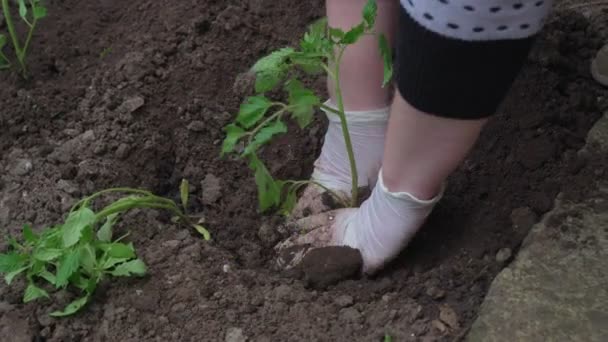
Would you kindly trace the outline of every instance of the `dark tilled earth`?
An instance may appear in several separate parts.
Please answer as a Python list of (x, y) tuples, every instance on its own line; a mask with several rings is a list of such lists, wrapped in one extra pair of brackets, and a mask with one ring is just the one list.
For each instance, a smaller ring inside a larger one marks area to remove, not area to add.
[[(323, 1), (198, 1), (104, 0), (100, 1), (48, 0), (50, 15), (38, 31), (31, 52), (32, 78), (26, 82), (7, 72), (0, 75), (0, 205), (1, 249), (5, 249), (8, 234), (17, 234), (25, 222), (41, 228), (58, 222), (77, 198), (103, 188), (118, 186), (141, 187), (175, 199), (180, 179), (187, 178), (193, 186), (194, 209), (203, 215), (214, 239), (205, 243), (191, 231), (171, 224), (166, 214), (139, 210), (128, 215), (121, 229), (132, 231), (131, 239), (151, 270), (147, 278), (122, 280), (104, 284), (91, 305), (74, 317), (57, 320), (46, 315), (74, 297), (68, 293), (59, 293), (51, 300), (21, 305), (22, 281), (10, 288), (0, 284), (0, 341), (242, 341), (241, 337), (254, 341), (379, 341), (387, 332), (397, 341), (453, 341), (466, 333), (493, 278), (506, 264), (502, 257), (514, 254), (533, 223), (551, 208), (557, 192), (580, 193), (591, 177), (602, 176), (604, 171), (592, 154), (577, 154), (591, 125), (608, 106), (606, 91), (593, 82), (588, 71), (590, 58), (608, 37), (605, 14), (588, 17), (562, 10), (555, 13), (505, 103), (462, 168), (452, 176), (448, 193), (414, 243), (389, 269), (372, 279), (352, 279), (324, 289), (312, 289), (305, 282), (271, 271), (272, 246), (279, 237), (270, 229), (258, 230), (262, 223), (274, 221), (257, 213), (255, 185), (245, 163), (220, 159), (221, 127), (228, 123), (243, 97), (235, 79), (259, 57), (277, 47), (295, 43), (307, 24), (323, 14)], [(325, 122), (319, 116), (311, 130), (285, 137), (264, 152), (272, 173), (285, 178), (307, 178), (320, 146)]]

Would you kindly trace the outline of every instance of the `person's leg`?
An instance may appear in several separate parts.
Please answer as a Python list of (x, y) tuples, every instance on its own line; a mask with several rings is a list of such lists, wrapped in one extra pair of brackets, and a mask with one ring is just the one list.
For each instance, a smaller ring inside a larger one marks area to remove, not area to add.
[[(372, 36), (364, 36), (355, 44), (347, 47), (340, 64), (340, 84), (358, 172), (358, 182), (361, 187), (375, 184), (383, 153), (391, 92), (390, 86), (382, 87), (383, 77), (383, 60), (379, 52), (377, 38)], [(351, 185), (351, 170), (340, 122), (336, 115), (328, 113), (329, 123), (321, 153), (316, 161), (312, 179), (331, 189), (348, 196)], [(367, 0), (327, 0), (326, 5), (328, 25), (346, 31), (362, 22), (362, 10)], [(386, 36), (390, 43), (394, 40), (399, 4), (397, 0), (377, 0), (378, 9), (375, 29)], [(306, 189), (299, 200), (294, 213), (295, 217), (318, 213), (326, 210), (321, 199), (322, 190), (318, 187), (312, 186)], [(335, 95), (335, 81), (329, 77), (327, 82), (330, 98), (327, 104), (334, 107), (337, 102)]]
[[(301, 222), (300, 227), (308, 233), (281, 244), (278, 248), (309, 243), (313, 247), (332, 245), (346, 245), (357, 249), (362, 253), (364, 273), (373, 273), (395, 257), (412, 239), (442, 196), (446, 179), (465, 157), (475, 142), (487, 118), (495, 112), (525, 61), (543, 17), (550, 2), (540, 2), (522, 16), (514, 17), (509, 12), (520, 8), (500, 7), (505, 15), (488, 24), (484, 15), (467, 14), (459, 17), (461, 8), (452, 8), (449, 2), (403, 1), (397, 46), (396, 82), (398, 91), (393, 102), (382, 169), (379, 175), (379, 180), (370, 197), (360, 208), (336, 211), (313, 217)], [(480, 0), (470, 13), (483, 8), (488, 4)]]

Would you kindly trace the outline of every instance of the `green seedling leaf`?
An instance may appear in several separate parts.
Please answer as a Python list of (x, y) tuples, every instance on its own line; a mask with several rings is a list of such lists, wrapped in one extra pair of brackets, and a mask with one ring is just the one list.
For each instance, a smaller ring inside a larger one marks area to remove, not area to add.
[(41, 19), (47, 16), (47, 9), (44, 7), (40, 5), (36, 5), (33, 9), (33, 14), (35, 19)]
[(330, 35), (334, 40), (338, 42), (342, 40), (344, 38), (345, 34), (345, 33), (342, 29), (336, 28), (330, 28), (329, 31)]
[(341, 44), (348, 45), (356, 43), (365, 32), (365, 27), (364, 23), (362, 23), (354, 27), (345, 33), (344, 37), (340, 42)]
[(375, 23), (377, 14), (377, 4), (375, 0), (369, 0), (364, 7), (362, 15), (367, 29), (372, 29)]
[(86, 244), (81, 246), (80, 257), (80, 266), (90, 275), (96, 273), (97, 259), (95, 250), (90, 242)]
[(118, 258), (131, 258), (135, 257), (135, 251), (132, 243), (127, 244), (121, 243), (112, 243), (107, 247), (106, 251), (109, 257)]
[(255, 90), (259, 93), (267, 92), (275, 88), (285, 75), (288, 68), (288, 61), (291, 54), (296, 51), (292, 48), (282, 48), (262, 58), (256, 62), (252, 68), (256, 75)]
[(109, 269), (121, 263), (123, 263), (129, 260), (129, 258), (108, 258), (103, 264), (103, 269)]
[(247, 146), (243, 153), (244, 156), (254, 153), (258, 148), (270, 141), (273, 136), (287, 132), (287, 126), (281, 121), (277, 119), (266, 126), (259, 131), (250, 145)]
[(85, 227), (94, 223), (96, 217), (94, 212), (88, 208), (82, 207), (69, 215), (64, 225), (62, 230), (63, 234), (62, 235), (63, 243), (64, 247), (70, 247), (76, 244), (81, 238), (81, 234)]
[(39, 249), (35, 251), (33, 255), (34, 259), (45, 262), (51, 261), (56, 259), (62, 255), (64, 251), (65, 250), (51, 248), (49, 249)]
[(392, 55), (390, 47), (388, 41), (384, 35), (380, 33), (378, 40), (379, 47), (381, 55), (383, 60), (384, 68), (384, 72), (383, 87), (387, 85), (391, 81), (393, 74), (393, 66)]
[(312, 120), (315, 107), (320, 105), (321, 101), (311, 90), (306, 88), (300, 81), (293, 79), (286, 84), (286, 89), (289, 94), (289, 108), (292, 112), (292, 116), (297, 122), (301, 129), (309, 125)]
[(56, 284), (56, 279), (55, 275), (54, 275), (47, 270), (44, 270), (38, 274), (38, 276), (44, 279), (51, 284), (54, 285)]
[(24, 225), (23, 230), (23, 236), (25, 240), (25, 241), (34, 243), (35, 242), (37, 241), (39, 237), (33, 232), (30, 225)]
[(236, 121), (243, 127), (248, 129), (255, 125), (259, 120), (263, 118), (265, 114), (272, 104), (270, 100), (263, 96), (253, 96), (247, 98), (240, 108)]
[(0, 49), (1, 49), (6, 45), (7, 41), (7, 39), (5, 35), (4, 34), (0, 34)]
[(193, 224), (193, 226), (198, 233), (202, 235), (205, 240), (208, 241), (211, 239), (211, 236), (208, 230), (202, 226), (197, 224)]
[(385, 334), (384, 341), (385, 342), (391, 342), (393, 341), (392, 337), (388, 334)]
[(221, 153), (223, 155), (234, 151), (235, 146), (239, 139), (243, 137), (247, 132), (235, 124), (230, 124), (223, 129), (227, 134), (224, 140)]
[(0, 273), (8, 273), (20, 268), (27, 262), (28, 258), (26, 255), (19, 254), (15, 253), (10, 253), (6, 254), (0, 254)]
[(323, 56), (319, 57), (318, 55), (314, 54), (302, 53), (295, 54), (291, 59), (294, 65), (296, 65), (309, 75), (317, 75), (322, 73), (326, 70), (322, 67), (324, 66), (324, 61)]
[(139, 259), (135, 259), (118, 265), (114, 270), (110, 272), (111, 275), (116, 276), (130, 276), (134, 275), (137, 276), (141, 276), (145, 275), (147, 271), (147, 267), (143, 261)]
[(25, 0), (18, 0), (19, 12), (20, 17), (24, 20), (27, 21), (27, 11), (28, 13), (27, 7), (25, 3)]
[(91, 296), (87, 295), (78, 299), (77, 299), (66, 306), (63, 310), (57, 311), (50, 313), (50, 316), (57, 317), (63, 317), (71, 315), (75, 313), (84, 307), (88, 302)]
[(264, 211), (276, 205), (280, 202), (280, 197), (281, 193), (279, 183), (275, 182), (274, 180), (265, 166), (255, 154), (250, 154), (250, 167), (255, 173), (255, 180), (258, 190), (258, 194), (260, 210)]
[(23, 300), (24, 304), (42, 297), (49, 298), (49, 296), (47, 292), (31, 283), (27, 286), (27, 287), (24, 294)]
[(182, 179), (182, 181), (180, 185), (180, 195), (184, 211), (186, 211), (188, 206), (189, 188), (189, 184), (187, 180), (186, 179)]
[(107, 217), (106, 216), (106, 221), (100, 228), (97, 233), (97, 238), (99, 241), (106, 242), (110, 242), (113, 234), (112, 229), (115, 223), (117, 222), (119, 216), (118, 212)]
[(11, 284), (15, 277), (25, 271), (29, 268), (28, 266), (24, 266), (24, 267), (19, 268), (12, 271), (6, 274), (5, 279), (6, 284), (9, 285)]
[(297, 191), (298, 187), (293, 185), (289, 187), (289, 188), (285, 198), (281, 206), (281, 212), (285, 215), (287, 216), (292, 212), (296, 205), (297, 201)]
[(69, 252), (62, 257), (60, 261), (57, 269), (56, 280), (56, 288), (65, 287), (68, 283), (69, 278), (78, 270), (80, 263), (80, 249), (76, 249)]

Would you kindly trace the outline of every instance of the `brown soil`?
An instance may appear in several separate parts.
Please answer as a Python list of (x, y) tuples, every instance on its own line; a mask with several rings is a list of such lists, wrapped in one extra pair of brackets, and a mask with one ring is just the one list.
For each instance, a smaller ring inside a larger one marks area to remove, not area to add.
[[(323, 1), (270, 0), (242, 1), (113, 1), (48, 0), (51, 15), (36, 36), (30, 59), (32, 79), (26, 82), (7, 72), (0, 75), (0, 170), (0, 250), (4, 250), (8, 234), (16, 234), (27, 221), (40, 228), (57, 222), (78, 197), (111, 186), (143, 187), (174, 198), (182, 176), (196, 186), (194, 210), (202, 212), (215, 240), (208, 243), (181, 227), (174, 226), (163, 213), (140, 211), (130, 214), (124, 225), (151, 271), (147, 278), (115, 281), (104, 285), (91, 305), (74, 317), (59, 320), (48, 318), (47, 313), (70, 300), (71, 294), (59, 293), (55, 300), (21, 305), (22, 282), (11, 288), (0, 284), (0, 341), (208, 341), (245, 341), (238, 336), (254, 341), (380, 341), (387, 332), (396, 341), (453, 340), (467, 332), (491, 281), (510, 259), (508, 251), (497, 251), (507, 248), (514, 254), (533, 223), (550, 208), (557, 193), (580, 188), (594, 176), (607, 175), (590, 154), (577, 154), (591, 125), (607, 107), (606, 91), (593, 82), (588, 71), (590, 58), (608, 36), (601, 19), (561, 11), (554, 16), (499, 114), (488, 126), (470, 158), (451, 179), (448, 193), (414, 243), (389, 269), (372, 279), (350, 279), (322, 289), (309, 288), (308, 283), (271, 271), (272, 246), (279, 237), (270, 224), (258, 229), (267, 219), (256, 212), (256, 194), (251, 175), (244, 162), (220, 160), (221, 127), (229, 122), (241, 99), (233, 81), (259, 57), (274, 48), (294, 43), (310, 21), (322, 15)], [(318, 118), (311, 130), (286, 138), (265, 151), (271, 172), (284, 178), (307, 178), (320, 146), (324, 122)]]

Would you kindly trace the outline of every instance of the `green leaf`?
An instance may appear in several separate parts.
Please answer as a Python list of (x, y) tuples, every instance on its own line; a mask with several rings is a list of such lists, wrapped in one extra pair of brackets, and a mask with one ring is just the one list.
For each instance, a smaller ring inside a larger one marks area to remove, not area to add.
[(4, 34), (0, 34), (0, 49), (1, 49), (6, 45), (7, 41), (7, 39), (5, 35)]
[(209, 241), (211, 238), (211, 236), (208, 230), (202, 226), (197, 224), (193, 224), (193, 226), (197, 232), (203, 236), (204, 240)]
[(248, 155), (255, 152), (259, 147), (265, 144), (270, 141), (273, 136), (283, 133), (287, 132), (287, 126), (281, 121), (277, 119), (266, 126), (259, 131), (256, 135), (252, 143), (248, 145), (243, 153), (244, 157)]
[(372, 29), (375, 23), (376, 18), (377, 14), (377, 4), (375, 0), (369, 0), (366, 4), (363, 10), (362, 16), (367, 28), (368, 29)]
[(298, 187), (292, 185), (288, 190), (288, 191), (284, 200), (281, 206), (281, 211), (284, 215), (288, 216), (292, 212), (296, 205), (297, 201), (297, 191)]
[(247, 98), (241, 106), (236, 120), (239, 124), (245, 128), (250, 128), (263, 118), (265, 114), (272, 104), (270, 100), (263, 96), (253, 96)]
[(112, 229), (116, 222), (117, 222), (119, 215), (120, 214), (116, 213), (110, 215), (106, 217), (106, 221), (100, 228), (97, 233), (97, 237), (99, 241), (106, 242), (110, 242), (113, 234)]
[(255, 154), (250, 154), (250, 167), (255, 173), (255, 180), (258, 190), (258, 195), (260, 210), (264, 211), (276, 205), (280, 202), (280, 187), (278, 183), (274, 181), (274, 180), (265, 166)]
[(68, 253), (63, 256), (60, 261), (57, 269), (56, 280), (56, 287), (65, 287), (68, 283), (69, 278), (78, 270), (80, 263), (80, 249), (75, 249)]
[(32, 231), (31, 226), (26, 224), (23, 228), (23, 236), (25, 240), (25, 241), (29, 242), (33, 242), (32, 243), (37, 241), (39, 237)]
[(18, 0), (19, 9), (19, 13), (20, 17), (26, 21), (27, 21), (27, 7), (25, 3), (25, 0)]
[(109, 257), (103, 264), (103, 269), (109, 269), (113, 267), (118, 264), (123, 263), (129, 260), (131, 258), (115, 258)]
[(54, 275), (47, 270), (45, 268), (45, 270), (39, 273), (38, 276), (44, 279), (53, 285), (57, 284), (56, 283), (56, 279), (55, 275)]
[(388, 334), (385, 334), (384, 341), (385, 342), (391, 342), (393, 341), (392, 337)]
[(223, 142), (221, 154), (223, 155), (230, 152), (234, 151), (235, 146), (239, 139), (243, 137), (247, 132), (235, 124), (230, 124), (223, 129), (227, 134)]
[(82, 207), (69, 215), (65, 223), (62, 228), (62, 236), (64, 247), (69, 247), (74, 245), (80, 240), (82, 232), (87, 225), (92, 225), (95, 220), (95, 214), (90, 208)]
[(182, 179), (182, 181), (180, 185), (180, 195), (182, 203), (182, 205), (185, 211), (186, 211), (188, 206), (189, 188), (189, 184), (187, 180), (186, 179)]
[(141, 276), (145, 275), (147, 271), (147, 267), (143, 261), (139, 259), (135, 259), (118, 265), (114, 270), (110, 272), (111, 275), (116, 276), (130, 276), (134, 275), (137, 276)]
[(31, 283), (27, 286), (27, 287), (24, 294), (23, 301), (25, 303), (27, 303), (36, 299), (43, 297), (49, 298), (49, 296), (47, 292), (43, 289), (38, 287)]
[(36, 250), (33, 254), (34, 259), (46, 262), (51, 261), (59, 257), (63, 254), (64, 250), (51, 248), (49, 249), (40, 249)]
[(344, 38), (345, 33), (342, 29), (336, 28), (330, 28), (329, 30), (330, 36), (339, 42), (340, 41)]
[(25, 271), (29, 268), (28, 266), (24, 266), (24, 267), (19, 268), (12, 271), (6, 274), (5, 278), (5, 282), (8, 284), (6, 285), (10, 285), (16, 276)]
[(388, 41), (384, 35), (380, 34), (378, 42), (380, 51), (384, 64), (384, 72), (383, 87), (387, 85), (391, 81), (393, 74), (393, 65), (391, 49), (389, 45)]
[(9, 253), (7, 254), (0, 254), (0, 273), (8, 273), (22, 267), (28, 260), (28, 256), (26, 255), (14, 253)]
[(354, 27), (345, 33), (344, 37), (340, 42), (341, 44), (348, 45), (356, 43), (364, 33), (365, 31), (365, 25), (362, 23)]
[(285, 75), (289, 65), (287, 63), (291, 54), (295, 51), (293, 48), (283, 48), (273, 52), (257, 61), (252, 68), (256, 75), (255, 90), (259, 93), (269, 91), (276, 87)]
[(132, 243), (126, 244), (116, 242), (118, 243), (113, 243), (109, 245), (106, 250), (109, 257), (118, 258), (131, 258), (135, 257), (135, 251)]
[(47, 16), (47, 10), (45, 7), (38, 5), (36, 5), (33, 10), (33, 15), (35, 19), (41, 19)]
[(85, 296), (75, 300), (66, 306), (63, 310), (50, 313), (50, 316), (57, 317), (63, 317), (71, 315), (77, 312), (85, 306), (88, 302), (91, 296), (87, 295)]
[(301, 128), (304, 128), (310, 124), (314, 113), (314, 108), (320, 105), (321, 101), (311, 90), (306, 88), (300, 81), (293, 79), (286, 84), (286, 89), (289, 94), (289, 107), (293, 115), (292, 116), (297, 122)]
[(80, 266), (90, 275), (96, 273), (97, 259), (95, 250), (90, 242), (86, 244), (81, 246), (80, 257)]

